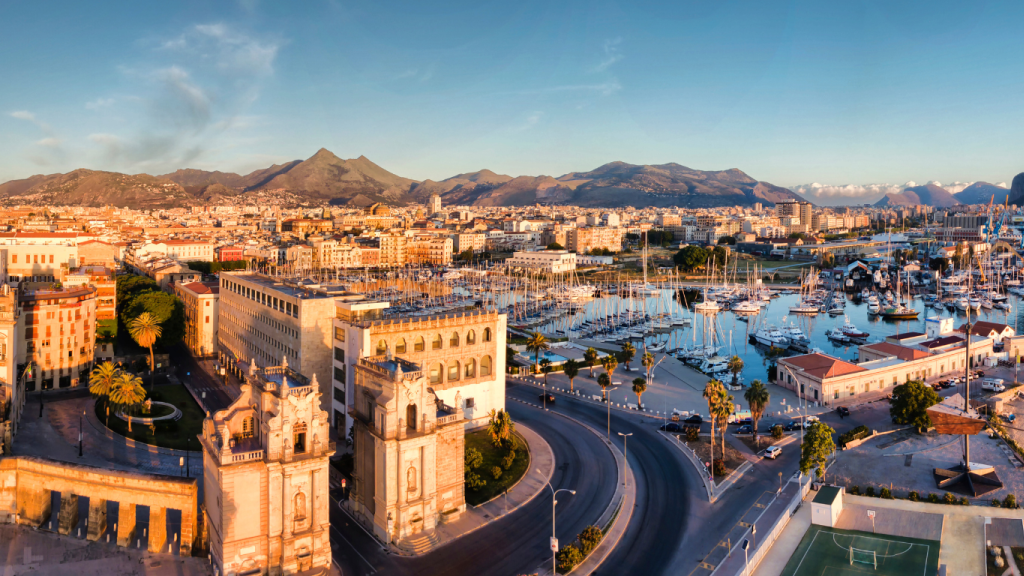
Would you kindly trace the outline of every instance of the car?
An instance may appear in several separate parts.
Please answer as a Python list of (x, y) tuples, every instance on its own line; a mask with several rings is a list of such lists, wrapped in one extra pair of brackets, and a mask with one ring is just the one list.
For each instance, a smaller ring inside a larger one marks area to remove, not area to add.
[(941, 388), (946, 389), (956, 386), (956, 384), (951, 378), (950, 380), (946, 380), (941, 383)]
[(736, 434), (752, 434), (753, 432), (753, 427), (750, 425), (743, 425), (737, 429)]
[(799, 422), (795, 421), (789, 421), (783, 427), (784, 431), (794, 431), (798, 429), (799, 429)]
[(764, 452), (764, 458), (776, 459), (782, 453), (782, 449), (777, 446), (771, 446), (766, 448)]
[(683, 421), (688, 424), (699, 424), (703, 423), (703, 419), (701, 415), (697, 414), (692, 414)]
[(660, 429), (667, 432), (682, 432), (685, 428), (678, 423), (674, 422), (668, 422), (670, 423), (663, 424)]
[(942, 389), (943, 385), (937, 382), (930, 385), (931, 387), (934, 391), (938, 391)]
[(538, 399), (542, 402), (550, 403), (555, 403), (555, 396), (550, 393), (545, 394), (540, 394)]
[(752, 424), (753, 420), (752, 417), (747, 416), (749, 417), (744, 417), (737, 420), (733, 423), (736, 424), (745, 425)]
[(839, 415), (843, 417), (848, 416), (850, 415), (850, 411), (848, 407), (842, 406), (836, 408), (836, 410)]
[(974, 372), (974, 377), (977, 378), (983, 378), (985, 375), (984, 371), (980, 370), (978, 370)]

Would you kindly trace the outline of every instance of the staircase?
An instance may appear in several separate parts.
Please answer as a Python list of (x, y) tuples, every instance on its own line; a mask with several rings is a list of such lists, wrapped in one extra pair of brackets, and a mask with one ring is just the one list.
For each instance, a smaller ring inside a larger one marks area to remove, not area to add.
[(411, 555), (421, 555), (428, 552), (440, 544), (440, 538), (432, 531), (429, 533), (420, 533), (411, 537), (406, 538), (397, 543), (397, 547), (403, 551)]

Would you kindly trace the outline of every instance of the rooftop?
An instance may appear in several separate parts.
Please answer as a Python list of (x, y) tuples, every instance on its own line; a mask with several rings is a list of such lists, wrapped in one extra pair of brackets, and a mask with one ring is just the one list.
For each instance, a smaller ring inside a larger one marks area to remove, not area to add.
[(335, 298), (354, 294), (348, 290), (348, 285), (340, 284), (319, 283), (311, 279), (303, 279), (274, 277), (252, 272), (222, 272), (221, 277), (226, 280), (234, 279), (254, 284), (267, 290), (302, 299), (314, 299)]
[(801, 369), (808, 375), (821, 379), (835, 377), (866, 371), (866, 369), (849, 362), (822, 354), (814, 353), (786, 358), (780, 361)]
[(907, 361), (915, 360), (925, 358), (932, 355), (930, 352), (887, 342), (882, 342), (861, 346), (861, 348), (899, 358), (900, 360)]

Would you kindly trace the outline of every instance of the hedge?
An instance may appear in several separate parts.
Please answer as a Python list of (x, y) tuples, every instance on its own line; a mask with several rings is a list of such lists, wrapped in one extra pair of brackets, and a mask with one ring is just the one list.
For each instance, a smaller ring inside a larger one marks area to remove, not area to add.
[(853, 441), (865, 438), (871, 435), (871, 431), (866, 426), (861, 425), (839, 436), (838, 443), (840, 447), (845, 447), (846, 444)]

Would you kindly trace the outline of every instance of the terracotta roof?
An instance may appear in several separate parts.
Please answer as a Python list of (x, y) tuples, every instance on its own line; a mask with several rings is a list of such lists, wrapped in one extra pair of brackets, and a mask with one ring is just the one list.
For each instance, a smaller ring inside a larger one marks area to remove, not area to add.
[(182, 285), (181, 288), (189, 290), (197, 294), (219, 294), (220, 285), (216, 283), (193, 282), (185, 285)]
[[(984, 321), (978, 321), (972, 325), (971, 334), (986, 337), (993, 332), (1000, 334), (1004, 332), (1009, 326), (1005, 324), (996, 323)], [(956, 331), (963, 333), (964, 331), (964, 325), (961, 325)], [(1011, 327), (1011, 332), (1013, 332)]]
[(914, 360), (928, 357), (932, 355), (931, 353), (918, 349), (885, 342), (878, 343), (861, 346), (861, 349), (866, 349), (885, 354), (889, 356), (895, 356), (900, 359), (906, 361)]
[(799, 368), (809, 375), (821, 379), (841, 376), (866, 371), (864, 368), (843, 360), (825, 355), (816, 353), (786, 358), (781, 361)]
[(920, 343), (921, 346), (931, 349), (943, 347), (965, 342), (965, 337), (950, 335), (952, 336), (943, 336), (927, 341)]

